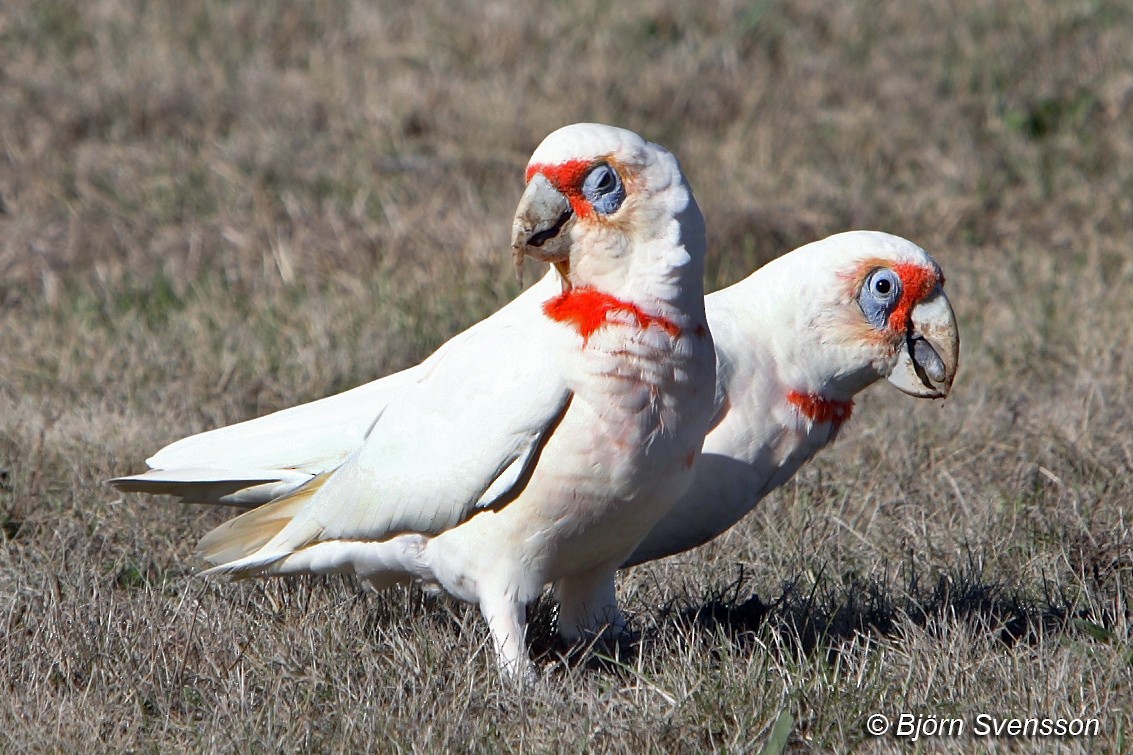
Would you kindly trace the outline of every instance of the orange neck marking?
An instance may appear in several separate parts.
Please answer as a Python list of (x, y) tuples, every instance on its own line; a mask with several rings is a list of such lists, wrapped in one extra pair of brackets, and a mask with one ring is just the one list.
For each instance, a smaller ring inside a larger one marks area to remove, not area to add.
[(681, 328), (675, 323), (667, 318), (648, 314), (635, 305), (589, 287), (574, 288), (545, 302), (543, 309), (545, 314), (551, 319), (572, 326), (586, 340), (607, 322), (610, 313), (627, 313), (633, 316), (641, 330), (655, 324), (673, 337), (678, 337), (681, 333)]
[(788, 402), (799, 410), (802, 414), (815, 423), (832, 423), (836, 428), (849, 419), (852, 413), (853, 401), (839, 401), (827, 399), (817, 394), (809, 394), (791, 390), (787, 396)]

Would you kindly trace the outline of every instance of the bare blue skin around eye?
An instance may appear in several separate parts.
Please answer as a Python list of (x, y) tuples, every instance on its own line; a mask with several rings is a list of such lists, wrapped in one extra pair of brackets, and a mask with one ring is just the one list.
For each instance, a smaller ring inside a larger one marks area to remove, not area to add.
[[(868, 275), (859, 294), (859, 304), (868, 321), (876, 328), (882, 328), (886, 326), (887, 320), (894, 307), (900, 298), (901, 288), (900, 278), (892, 271), (886, 268), (879, 268)], [(889, 282), (889, 289), (887, 293), (881, 295), (877, 290), (879, 282)]]
[(618, 210), (625, 198), (625, 189), (620, 177), (614, 169), (607, 165), (601, 164), (590, 171), (583, 182), (582, 193), (590, 202), (597, 213), (608, 215)]

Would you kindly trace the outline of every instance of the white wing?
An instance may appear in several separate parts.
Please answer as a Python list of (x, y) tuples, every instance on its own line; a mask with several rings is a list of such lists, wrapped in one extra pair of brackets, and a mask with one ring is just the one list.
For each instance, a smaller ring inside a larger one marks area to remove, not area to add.
[[(178, 495), (185, 501), (254, 507), (293, 492), (318, 475), (334, 470), (362, 446), (377, 417), (408, 388), (418, 383), (430, 366), (472, 334), (536, 316), (540, 304), (561, 291), (557, 273), (551, 272), (498, 312), (449, 340), (421, 364), (336, 395), (240, 423), (194, 435), (171, 443), (147, 460), (148, 472), (109, 481), (122, 491)], [(506, 370), (508, 365), (497, 363), (484, 368)]]
[(118, 489), (129, 492), (176, 495), (189, 502), (219, 503), (252, 507), (293, 491), (314, 476), (337, 467), (364, 442), (367, 433), (380, 412), (405, 385), (412, 382), (422, 364), (336, 395), (261, 417), (185, 438), (165, 447), (146, 461), (151, 469), (142, 474), (110, 480)]
[(421, 366), (412, 385), (407, 385), (385, 406), (364, 443), (337, 470), (316, 480), (294, 495), (253, 510), (221, 526), (202, 541), (200, 549), (207, 559), (235, 572), (255, 569), (317, 542), (330, 540), (377, 541), (405, 532), (438, 533), (457, 525), (479, 508), (505, 505), (521, 490), (543, 444), (565, 412), (572, 396), (564, 376), (570, 372), (564, 362), (577, 353), (577, 334), (538, 315), (520, 324), (503, 317), (488, 327), (475, 327)]

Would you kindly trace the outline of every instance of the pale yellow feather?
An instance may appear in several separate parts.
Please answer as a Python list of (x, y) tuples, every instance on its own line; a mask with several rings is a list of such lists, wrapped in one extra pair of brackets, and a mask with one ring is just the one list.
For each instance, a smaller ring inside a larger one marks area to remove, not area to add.
[(242, 514), (216, 527), (202, 538), (197, 547), (197, 554), (212, 564), (223, 565), (252, 555), (283, 530), (303, 506), (322, 486), (330, 476), (329, 472), (314, 477), (297, 491)]

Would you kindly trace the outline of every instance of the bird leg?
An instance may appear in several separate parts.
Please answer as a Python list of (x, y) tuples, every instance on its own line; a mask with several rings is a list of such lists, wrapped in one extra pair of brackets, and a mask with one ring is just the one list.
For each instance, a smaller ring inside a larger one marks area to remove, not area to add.
[(532, 681), (535, 677), (535, 672), (528, 658), (525, 636), (526, 606), (519, 601), (500, 595), (481, 596), (480, 605), (481, 611), (489, 626), (493, 641), (498, 665), (505, 676), (518, 680)]
[(623, 634), (628, 625), (617, 604), (614, 575), (616, 566), (605, 565), (600, 569), (558, 580), (554, 586), (554, 593), (559, 605), (558, 616), (558, 633), (565, 641), (573, 643), (584, 637), (600, 635), (603, 639), (612, 640)]

